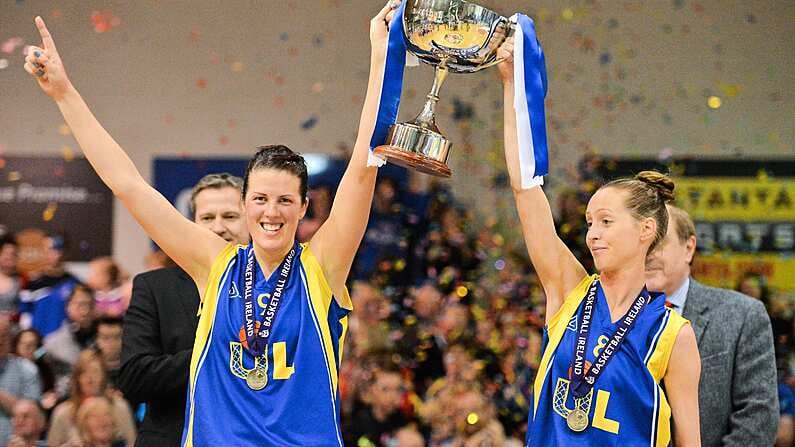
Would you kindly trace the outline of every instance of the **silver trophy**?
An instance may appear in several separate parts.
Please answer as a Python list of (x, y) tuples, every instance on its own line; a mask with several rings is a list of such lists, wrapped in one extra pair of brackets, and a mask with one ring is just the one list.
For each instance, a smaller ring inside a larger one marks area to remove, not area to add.
[(462, 0), (407, 0), (403, 16), (404, 34), (408, 50), (424, 62), (435, 66), (435, 80), (422, 110), (411, 122), (398, 123), (391, 126), (385, 144), (374, 149), (374, 153), (393, 163), (418, 170), (425, 173), (442, 177), (451, 177), (451, 171), (446, 163), (452, 144), (440, 131), (435, 122), (435, 106), (439, 99), (439, 91), (448, 73), (472, 73), (502, 62), (496, 58), (497, 50), (506, 38), (513, 34), (515, 26), (510, 20), (484, 7)]

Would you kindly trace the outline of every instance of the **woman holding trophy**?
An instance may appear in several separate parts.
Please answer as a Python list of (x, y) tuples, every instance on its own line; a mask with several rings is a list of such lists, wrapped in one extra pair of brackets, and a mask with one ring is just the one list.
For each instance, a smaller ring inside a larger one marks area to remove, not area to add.
[(367, 223), (377, 172), (368, 152), (376, 116), (390, 19), (400, 2), (392, 0), (370, 22), (371, 57), (370, 76), (355, 147), (328, 218), (309, 243), (299, 244), (295, 238), (297, 226), (307, 209), (307, 170), (303, 158), (284, 146), (261, 146), (246, 170), (242, 198), (252, 243), (247, 246), (229, 246), (223, 239), (185, 218), (143, 179), (125, 152), (101, 126), (68, 78), (55, 44), (41, 17), (35, 20), (44, 45), (30, 48), (24, 68), (34, 77), (43, 91), (53, 99), (96, 172), (142, 226), (151, 238), (194, 279), (202, 295), (200, 318), (191, 361), (189, 391), (182, 446), (263, 445), (342, 446), (339, 419), (338, 369), (351, 301), (344, 284)]
[[(700, 446), (698, 399), (700, 361), (693, 329), (685, 319), (664, 306), (665, 296), (651, 296), (644, 286), (645, 257), (666, 235), (668, 216), (665, 203), (673, 199), (674, 182), (660, 173), (648, 171), (606, 184), (591, 197), (584, 215), (589, 229), (585, 240), (600, 274), (588, 275), (580, 262), (557, 236), (549, 203), (541, 188), (543, 176), (533, 174), (532, 145), (546, 145), (546, 136), (536, 132), (517, 132), (517, 122), (528, 117), (544, 132), (543, 99), (547, 89), (543, 53), (535, 37), (532, 22), (524, 22), (525, 35), (507, 39), (497, 54), (506, 60), (498, 65), (504, 89), (505, 156), (528, 253), (546, 294), (545, 348), (534, 386), (534, 398), (528, 418), (528, 446), (596, 445), (601, 446), (635, 445), (668, 446), (673, 435), (677, 446)], [(515, 82), (526, 82), (525, 88), (516, 89)], [(514, 44), (518, 61), (514, 65)]]

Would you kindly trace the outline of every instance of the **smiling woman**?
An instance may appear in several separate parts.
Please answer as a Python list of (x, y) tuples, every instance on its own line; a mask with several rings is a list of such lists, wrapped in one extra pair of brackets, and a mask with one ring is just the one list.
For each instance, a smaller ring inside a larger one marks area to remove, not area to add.
[[(224, 223), (203, 222), (204, 197), (193, 197), (199, 224), (187, 220), (144, 180), (125, 152), (98, 122), (69, 79), (52, 38), (41, 18), (35, 18), (42, 40), (42, 47), (31, 47), (24, 66), (45, 93), (54, 100), (93, 168), (152, 238), (172, 258), (193, 278), (202, 294), (201, 314), (191, 359), (188, 401), (181, 445), (290, 445), (317, 446), (342, 445), (339, 424), (338, 366), (351, 305), (345, 281), (364, 232), (372, 201), (377, 169), (367, 164), (381, 88), (388, 34), (388, 23), (399, 3), (392, 0), (370, 22), (371, 61), (370, 75), (356, 143), (327, 220), (307, 244), (296, 242), (296, 226), (307, 210), (307, 167), (303, 158), (285, 146), (262, 146), (248, 165), (242, 188), (246, 228), (253, 241), (247, 245), (230, 245), (229, 241), (248, 239), (223, 234)], [(208, 211), (207, 220), (219, 218), (218, 208)]]

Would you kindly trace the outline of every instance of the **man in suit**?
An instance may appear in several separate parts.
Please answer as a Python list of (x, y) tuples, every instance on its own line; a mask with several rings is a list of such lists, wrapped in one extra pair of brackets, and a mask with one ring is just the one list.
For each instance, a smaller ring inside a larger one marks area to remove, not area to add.
[(773, 340), (770, 320), (761, 302), (733, 291), (705, 286), (690, 278), (690, 269), (696, 247), (695, 226), (685, 210), (669, 205), (669, 222), (666, 237), (663, 242), (647, 259), (646, 283), (649, 290), (664, 292), (670, 306), (690, 321), (696, 334), (702, 364), (699, 394), (700, 419), (702, 446), (736, 446), (740, 447), (773, 446), (779, 420), (776, 369)]
[[(134, 278), (131, 302), (124, 319), (122, 362), (117, 384), (129, 401), (146, 403), (146, 414), (139, 428), (136, 446), (178, 446), (181, 440), (191, 356), (198, 319), (199, 294), (193, 281), (182, 269), (174, 267), (155, 270), (138, 275)], [(241, 197), (242, 182), (240, 178), (225, 173), (206, 175), (193, 188), (191, 206), (195, 222), (211, 230), (231, 243), (248, 244), (249, 240)]]

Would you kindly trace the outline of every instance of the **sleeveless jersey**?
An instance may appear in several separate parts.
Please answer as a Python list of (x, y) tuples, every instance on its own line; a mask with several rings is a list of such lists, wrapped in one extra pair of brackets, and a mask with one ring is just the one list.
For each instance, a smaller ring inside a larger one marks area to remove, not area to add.
[[(204, 294), (191, 361), (190, 376), (182, 441), (183, 447), (236, 446), (342, 446), (339, 417), (338, 371), (351, 303), (347, 290), (340, 306), (335, 299), (317, 260), (307, 245), (299, 246), (281, 297), (281, 302), (264, 354), (255, 358), (245, 347), (244, 314), (244, 275), (247, 258), (252, 246), (234, 246), (230, 245), (215, 259)], [(261, 322), (269, 299), (267, 281), (274, 286), (280, 275), (278, 270), (266, 281), (258, 263), (254, 262), (255, 277), (252, 297), (256, 307), (257, 320)], [(250, 370), (267, 367), (267, 385), (258, 392), (248, 387), (245, 377)]]
[[(534, 384), (534, 397), (528, 420), (527, 446), (560, 446), (587, 445), (604, 447), (617, 446), (668, 446), (671, 439), (671, 410), (660, 381), (665, 375), (672, 350), (679, 331), (688, 321), (664, 306), (664, 295), (655, 296), (644, 308), (619, 349), (597, 379), (591, 391), (575, 404), (573, 393), (570, 389), (570, 374), (576, 344), (579, 319), (587, 291), (598, 275), (592, 275), (583, 279), (567, 297), (559, 310), (550, 320), (545, 328), (543, 357)], [(587, 365), (594, 362), (618, 326), (612, 322), (604, 291), (599, 283), (585, 356)], [(568, 428), (566, 417), (577, 406), (588, 414), (588, 428), (578, 433)]]

